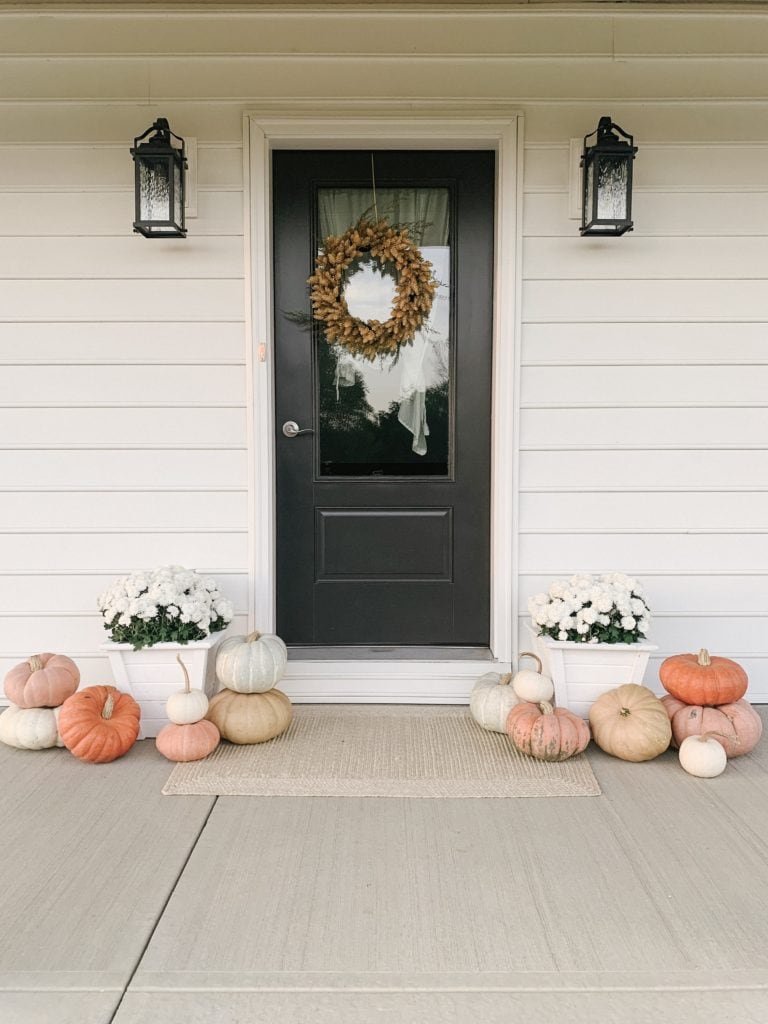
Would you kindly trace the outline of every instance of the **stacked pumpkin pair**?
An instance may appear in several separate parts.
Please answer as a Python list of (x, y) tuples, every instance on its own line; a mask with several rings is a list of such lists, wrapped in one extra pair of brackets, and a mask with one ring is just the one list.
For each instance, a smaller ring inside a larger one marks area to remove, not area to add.
[(287, 729), (292, 719), (292, 706), (289, 698), (275, 686), (283, 677), (287, 664), (287, 648), (278, 636), (254, 631), (248, 635), (231, 637), (220, 645), (216, 659), (216, 675), (223, 688), (211, 699), (207, 714), (207, 719), (216, 726), (223, 738), (237, 744), (256, 744), (275, 738)]
[(33, 750), (64, 746), (59, 729), (59, 714), (61, 706), (77, 689), (80, 681), (80, 674), (75, 662), (63, 655), (44, 653), (34, 655), (12, 668), (4, 678), (4, 692), (11, 704), (0, 717), (0, 741), (15, 748)]
[(214, 724), (206, 720), (209, 704), (207, 695), (201, 690), (192, 688), (188, 671), (181, 657), (177, 654), (176, 659), (182, 669), (184, 680), (184, 689), (173, 693), (166, 702), (166, 713), (170, 723), (161, 729), (156, 738), (157, 749), (168, 759), (175, 762), (185, 762), (203, 759), (215, 750), (220, 740), (220, 732)]
[(680, 762), (688, 773), (703, 777), (716, 777), (725, 769), (728, 758), (738, 757), (752, 751), (762, 735), (762, 720), (753, 707), (743, 699), (748, 687), (748, 677), (742, 666), (730, 659), (712, 656), (703, 648), (698, 654), (682, 654), (665, 659), (660, 668), (659, 677), (668, 695), (661, 699), (670, 720), (673, 744), (679, 748)]

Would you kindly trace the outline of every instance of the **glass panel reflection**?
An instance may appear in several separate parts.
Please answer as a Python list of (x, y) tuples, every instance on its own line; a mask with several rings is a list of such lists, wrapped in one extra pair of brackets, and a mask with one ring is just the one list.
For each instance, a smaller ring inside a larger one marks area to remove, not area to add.
[[(448, 475), (450, 448), (450, 294), (449, 193), (447, 188), (415, 188), (411, 189), (377, 189), (378, 216), (399, 227), (408, 227), (424, 258), (430, 262), (439, 285), (428, 320), (409, 345), (403, 346), (398, 356), (382, 356), (373, 362), (352, 355), (342, 345), (328, 345), (320, 324), (316, 324), (316, 341), (320, 470), (323, 476)], [(385, 321), (390, 317), (395, 284), (391, 269), (368, 258), (360, 260), (350, 268), (344, 293), (350, 312), (361, 319)], [(371, 189), (320, 189), (318, 196), (320, 238), (341, 234), (365, 215), (373, 218)]]

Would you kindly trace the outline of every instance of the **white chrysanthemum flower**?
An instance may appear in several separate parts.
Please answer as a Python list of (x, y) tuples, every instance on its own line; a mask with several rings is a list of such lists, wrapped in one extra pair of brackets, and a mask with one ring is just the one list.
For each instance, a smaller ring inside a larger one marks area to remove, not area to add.
[(554, 581), (549, 589), (549, 594), (552, 599), (561, 599), (567, 591), (567, 583), (564, 581)]
[(568, 637), (567, 633), (561, 630), (558, 634), (558, 640), (563, 641), (567, 641)]
[(633, 616), (629, 615), (630, 616), (623, 616), (621, 620), (621, 624), (623, 629), (627, 630), (631, 630), (635, 628), (636, 624), (636, 620)]
[(596, 609), (593, 607), (589, 607), (582, 610), (581, 617), (584, 622), (590, 625), (594, 624), (597, 620), (598, 615)]

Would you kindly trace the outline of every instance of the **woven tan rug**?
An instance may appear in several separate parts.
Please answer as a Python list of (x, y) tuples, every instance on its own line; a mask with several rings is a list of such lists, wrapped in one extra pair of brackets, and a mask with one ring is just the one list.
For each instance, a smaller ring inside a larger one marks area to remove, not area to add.
[(410, 797), (425, 798), (484, 798), (599, 796), (599, 785), (584, 754), (560, 763), (545, 763), (520, 754), (505, 735), (488, 732), (476, 725), (466, 707), (364, 705), (298, 705), (291, 726), (283, 735), (263, 744), (241, 746), (223, 742), (206, 760), (176, 765), (162, 792), (167, 795)]

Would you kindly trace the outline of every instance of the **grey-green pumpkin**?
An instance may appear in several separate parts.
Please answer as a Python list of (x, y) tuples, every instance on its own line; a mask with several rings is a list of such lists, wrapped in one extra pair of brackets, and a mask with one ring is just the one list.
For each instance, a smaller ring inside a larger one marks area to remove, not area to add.
[(263, 693), (273, 688), (283, 676), (287, 662), (287, 650), (283, 641), (277, 635), (263, 634), (255, 631), (245, 636), (233, 636), (222, 642), (218, 649), (216, 660), (216, 676), (226, 688), (242, 693)]

